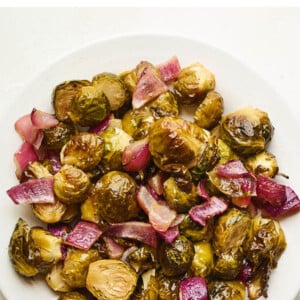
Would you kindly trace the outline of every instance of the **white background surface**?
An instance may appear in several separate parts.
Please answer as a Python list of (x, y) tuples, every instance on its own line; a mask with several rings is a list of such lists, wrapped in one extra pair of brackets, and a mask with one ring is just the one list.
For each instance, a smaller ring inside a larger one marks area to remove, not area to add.
[[(244, 62), (269, 82), (280, 95), (292, 114), (297, 117), (300, 113), (300, 61), (299, 57), (300, 49), (300, 8), (216, 8), (179, 8), (42, 8), (38, 9), (30, 8), (0, 8), (0, 96), (1, 110), (11, 105), (24, 86), (54, 61), (81, 47), (107, 37), (129, 33), (168, 33), (195, 38), (225, 51)], [(176, 54), (176, 49), (170, 49), (170, 55)], [(290, 122), (287, 114), (286, 122)], [(249, 89), (256, 88), (249, 85)], [(0, 124), (6, 120), (0, 120)], [(4, 136), (1, 142), (5, 142)]]

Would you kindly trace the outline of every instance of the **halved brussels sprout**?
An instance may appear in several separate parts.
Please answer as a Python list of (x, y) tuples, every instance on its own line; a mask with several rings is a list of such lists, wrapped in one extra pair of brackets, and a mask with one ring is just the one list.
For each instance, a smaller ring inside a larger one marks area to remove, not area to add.
[(59, 122), (59, 124), (53, 127), (47, 129), (43, 129), (43, 136), (42, 145), (46, 147), (47, 149), (60, 150), (64, 145), (67, 142), (74, 136), (76, 132), (75, 127), (71, 124), (65, 123), (63, 122)]
[(10, 258), (14, 269), (21, 275), (27, 277), (32, 277), (38, 274), (39, 272), (38, 268), (28, 259), (28, 245), (29, 241), (30, 226), (20, 217), (16, 224), (9, 243), (8, 252)]
[(72, 288), (65, 282), (63, 277), (62, 276), (63, 262), (58, 262), (57, 264), (53, 265), (51, 269), (47, 274), (45, 278), (46, 281), (48, 285), (53, 291), (62, 292), (67, 292), (72, 291)]
[(74, 137), (65, 144), (60, 153), (61, 162), (64, 164), (73, 165), (85, 171), (92, 169), (99, 163), (102, 158), (104, 149), (104, 141), (101, 137), (96, 134), (84, 132), (74, 136)]
[(59, 300), (88, 300), (88, 298), (84, 295), (77, 291), (70, 291), (72, 292), (67, 292), (60, 295), (58, 299)]
[(110, 111), (110, 105), (108, 99), (102, 91), (91, 85), (92, 86), (85, 86), (80, 89), (79, 93), (73, 100), (71, 104), (71, 109), (69, 115), (72, 122), (81, 126), (85, 127), (89, 127), (94, 126), (104, 119), (108, 115)]
[(268, 152), (264, 151), (263, 151), (259, 153), (251, 156), (247, 158), (244, 162), (245, 167), (249, 170), (257, 175), (262, 175), (270, 177), (275, 177), (275, 176), (278, 172), (279, 168), (277, 162), (276, 157), (272, 154)]
[(193, 245), (185, 236), (179, 236), (171, 243), (162, 242), (159, 248), (158, 253), (159, 263), (161, 264), (162, 272), (167, 276), (175, 276), (180, 275), (186, 272), (190, 268), (195, 253)]
[(136, 217), (137, 217), (139, 210), (136, 199), (136, 192), (137, 186), (133, 178), (126, 173), (117, 171), (112, 171), (107, 173), (98, 180), (95, 186), (95, 191), (94, 191), (100, 210), (101, 217), (106, 221), (110, 223), (120, 222), (127, 221)]
[(276, 267), (278, 260), (286, 247), (286, 242), (284, 233), (280, 225), (277, 221), (270, 219), (258, 216), (252, 219), (249, 231), (247, 237), (243, 246), (246, 257), (252, 262), (256, 265), (260, 265), (264, 261), (268, 261), (273, 268)]
[(251, 107), (246, 107), (223, 116), (220, 126), (220, 137), (225, 143), (229, 145), (232, 150), (238, 154), (244, 156), (248, 156), (263, 151), (273, 135), (274, 128), (267, 113)]
[(63, 268), (61, 272), (61, 275), (65, 283), (69, 286), (73, 288), (78, 288), (85, 287), (88, 270), (90, 263), (100, 259), (99, 252), (95, 249), (91, 249), (87, 251), (78, 249), (69, 248), (67, 253), (67, 257), (65, 258)]
[(64, 82), (56, 87), (53, 93), (53, 97), (52, 100), (56, 118), (61, 121), (65, 121), (70, 120), (69, 114), (71, 110), (71, 105), (73, 101), (78, 95), (80, 92), (82, 87), (91, 85), (90, 84), (90, 82), (86, 80), (74, 80), (72, 81), (68, 81)]
[(242, 282), (238, 281), (213, 281), (208, 284), (208, 290), (210, 298), (210, 300), (245, 300), (246, 295), (245, 288), (244, 284)]
[(99, 300), (127, 300), (133, 292), (136, 286), (138, 277), (136, 273), (126, 264), (122, 261), (109, 259), (102, 259), (104, 260), (99, 260), (92, 263), (89, 266), (86, 282), (86, 286), (89, 291)]
[(228, 210), (223, 214), (219, 217), (215, 225), (213, 244), (214, 250), (217, 255), (221, 255), (221, 254), (226, 252), (231, 249), (241, 247), (246, 237), (251, 224), (251, 220), (248, 213), (246, 211), (240, 210), (236, 208), (232, 208)]
[(99, 223), (101, 219), (100, 214), (100, 208), (96, 191), (95, 187), (93, 187), (88, 194), (86, 200), (82, 203), (80, 208), (81, 212), (81, 219), (92, 222), (97, 224)]
[(22, 182), (26, 181), (30, 179), (37, 179), (41, 178), (52, 177), (52, 172), (51, 174), (52, 168), (52, 166), (50, 161), (49, 160), (45, 160), (43, 161), (36, 161), (28, 163), (28, 164), (24, 170), (22, 175), (21, 182)]
[(209, 91), (203, 101), (200, 104), (196, 110), (194, 116), (194, 120), (197, 125), (202, 128), (206, 129), (210, 129), (214, 127), (220, 122), (224, 109), (222, 96), (218, 93), (214, 91)]
[(171, 176), (163, 183), (164, 192), (164, 196), (169, 206), (177, 211), (177, 212), (182, 213), (187, 212), (192, 206), (196, 205), (198, 201), (197, 198), (196, 188), (194, 184), (192, 183), (191, 182), (189, 190), (185, 191), (179, 186), (175, 178)]
[(199, 62), (195, 63), (182, 69), (180, 74), (179, 74), (178, 78), (174, 83), (174, 90), (178, 97), (180, 103), (188, 104), (195, 103), (203, 100), (207, 93), (215, 88), (215, 75), (211, 72)]
[(114, 111), (118, 110), (130, 100), (129, 92), (128, 92), (125, 84), (121, 78), (114, 74), (105, 72), (106, 73), (101, 73), (93, 77), (92, 83), (95, 88), (103, 92), (107, 98), (110, 105), (111, 110)]
[(53, 188), (55, 194), (59, 200), (66, 204), (70, 204), (79, 203), (84, 201), (87, 193), (90, 186), (90, 181), (88, 176), (80, 169), (71, 165), (64, 165), (54, 176)]
[(195, 254), (193, 258), (191, 266), (191, 270), (195, 276), (199, 276), (205, 278), (206, 278), (210, 275), (213, 270), (214, 266), (214, 255), (212, 247), (210, 243), (205, 241), (201, 241), (203, 242), (198, 242), (194, 244), (194, 248)]

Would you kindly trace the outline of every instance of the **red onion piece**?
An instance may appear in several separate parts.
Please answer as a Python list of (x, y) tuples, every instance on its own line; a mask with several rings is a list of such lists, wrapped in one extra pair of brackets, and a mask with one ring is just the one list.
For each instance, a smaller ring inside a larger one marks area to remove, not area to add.
[(149, 145), (148, 138), (144, 138), (146, 139), (139, 140), (129, 144), (130, 145), (126, 146), (122, 154), (122, 162), (123, 168), (125, 171), (132, 172), (136, 172), (142, 170), (146, 168), (150, 161), (151, 157), (149, 149)]
[(16, 168), (16, 175), (18, 179), (20, 179), (24, 170), (29, 163), (38, 160), (38, 156), (34, 148), (30, 143), (26, 142), (24, 142), (21, 146), (19, 150), (14, 154), (14, 160)]
[(189, 215), (192, 219), (194, 221), (198, 223), (203, 226), (207, 225), (206, 224), (206, 221), (211, 218), (224, 212), (228, 208), (228, 204), (223, 200), (217, 197), (213, 196), (210, 200), (199, 205), (197, 205), (193, 207), (189, 210)]
[(155, 248), (157, 247), (157, 239), (156, 232), (152, 226), (148, 223), (141, 222), (137, 221), (131, 221), (127, 222), (117, 223), (111, 225), (105, 233), (106, 236), (113, 237), (125, 238), (137, 240)]
[(183, 279), (180, 283), (179, 288), (179, 294), (180, 300), (207, 300), (208, 298), (207, 288), (205, 279), (201, 277), (191, 277)]
[(15, 204), (20, 204), (43, 203), (55, 203), (55, 198), (53, 190), (53, 177), (47, 177), (49, 178), (32, 179), (28, 181), (24, 182), (13, 187), (8, 190), (7, 191), (8, 196), (12, 199)]
[(105, 118), (105, 119), (95, 126), (89, 129), (89, 132), (93, 133), (98, 134), (105, 130), (109, 125), (110, 121), (111, 120), (115, 117), (114, 116), (113, 114), (108, 114)]
[(286, 194), (286, 190), (284, 185), (278, 183), (274, 180), (266, 176), (260, 175), (258, 175), (257, 180), (257, 186), (256, 190), (257, 194), (257, 197), (260, 198), (274, 206), (281, 206), (286, 200), (287, 199)]
[(229, 161), (224, 164), (220, 165), (216, 167), (216, 174), (219, 176), (227, 178), (239, 178), (249, 174), (248, 170), (244, 167), (244, 166), (240, 160), (233, 160)]
[(65, 240), (65, 243), (71, 246), (73, 246), (77, 248), (85, 250), (89, 250), (102, 234), (102, 230), (94, 223), (89, 222), (85, 221), (79, 221), (73, 229), (69, 234)]
[(149, 217), (149, 221), (155, 230), (165, 232), (169, 228), (176, 217), (176, 211), (172, 209), (165, 203), (161, 201), (157, 201), (151, 194), (144, 185), (139, 187), (137, 194), (137, 201), (139, 205)]
[(161, 75), (164, 82), (169, 82), (176, 79), (179, 75), (181, 71), (181, 67), (177, 57), (175, 56), (174, 56), (165, 62), (158, 65), (157, 68), (159, 71)]
[(114, 259), (120, 259), (122, 256), (124, 252), (125, 248), (114, 241), (112, 238), (105, 236), (103, 239), (105, 243), (109, 258)]
[(148, 185), (154, 190), (156, 194), (160, 196), (162, 195), (164, 191), (163, 184), (164, 182), (167, 178), (167, 174), (162, 172), (161, 170), (154, 175), (148, 179)]
[(201, 179), (198, 184), (197, 187), (197, 195), (201, 197), (203, 199), (207, 201), (211, 200), (210, 199), (210, 197), (207, 192), (205, 186), (205, 179)]
[(165, 241), (168, 243), (172, 243), (179, 235), (179, 229), (177, 225), (169, 228), (168, 229), (168, 230), (164, 232), (157, 231), (158, 235)]
[(55, 115), (44, 112), (40, 110), (34, 108), (31, 113), (31, 121), (33, 126), (38, 129), (47, 129), (55, 126), (58, 125), (59, 121), (56, 119)]
[(160, 95), (168, 90), (168, 88), (164, 82), (158, 77), (154, 70), (150, 67), (145, 67), (139, 79), (138, 80), (135, 90), (133, 93), (132, 104), (133, 108), (136, 109), (140, 108), (150, 101), (154, 99)]

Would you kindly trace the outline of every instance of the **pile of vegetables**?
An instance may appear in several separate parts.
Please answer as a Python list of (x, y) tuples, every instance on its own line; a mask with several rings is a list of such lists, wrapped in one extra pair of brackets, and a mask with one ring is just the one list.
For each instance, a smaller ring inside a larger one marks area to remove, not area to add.
[[(15, 128), (24, 141), (14, 156), (19, 184), (10, 188), (7, 193), (16, 205), (31, 205), (33, 214), (46, 226), (31, 226), (21, 217), (17, 222), (9, 243), (9, 256), (15, 271), (26, 278), (43, 277), (51, 289), (59, 293), (59, 299), (96, 299), (103, 300), (148, 299), (190, 299), (257, 299), (262, 296), (267, 297), (268, 280), (286, 246), (285, 236), (278, 220), (300, 210), (300, 200), (292, 188), (276, 181), (279, 170), (275, 156), (268, 151), (267, 147), (273, 136), (274, 128), (267, 113), (249, 106), (224, 115), (223, 97), (215, 90), (215, 75), (198, 62), (182, 69), (177, 58), (173, 58), (157, 66), (143, 60), (132, 70), (119, 74), (101, 73), (88, 80), (66, 81), (55, 87), (53, 94), (54, 114), (36, 109), (16, 121)], [(192, 120), (184, 119), (180, 113), (183, 106), (192, 106), (195, 112)]]

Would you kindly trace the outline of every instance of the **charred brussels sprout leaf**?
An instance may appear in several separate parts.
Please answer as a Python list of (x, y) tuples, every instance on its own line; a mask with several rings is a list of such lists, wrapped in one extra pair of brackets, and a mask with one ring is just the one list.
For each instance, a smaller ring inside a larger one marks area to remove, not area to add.
[(67, 81), (57, 86), (54, 91), (53, 96), (53, 105), (55, 112), (56, 118), (61, 121), (65, 121), (69, 120), (70, 122), (69, 114), (71, 110), (71, 105), (73, 101), (78, 95), (80, 92), (82, 87), (91, 85), (90, 84), (90, 82), (86, 80), (75, 80), (71, 81)]
[(69, 248), (66, 259), (64, 261), (64, 265), (62, 270), (61, 275), (63, 279), (66, 284), (73, 288), (78, 288), (85, 287), (88, 270), (90, 263), (99, 259), (100, 258), (97, 249), (91, 249), (87, 251), (76, 249)]
[(45, 278), (48, 285), (53, 291), (62, 292), (68, 292), (72, 290), (72, 289), (64, 280), (62, 276), (63, 262), (60, 262), (52, 266), (51, 270), (48, 272)]
[(213, 300), (245, 300), (246, 293), (245, 292), (245, 288), (242, 282), (238, 281), (213, 281), (208, 284), (208, 289), (210, 298), (208, 299)]
[(54, 176), (54, 182), (53, 186), (55, 194), (62, 202), (66, 204), (70, 204), (79, 203), (85, 200), (86, 194), (90, 186), (90, 181), (87, 175), (80, 169), (71, 165), (64, 165)]
[(65, 144), (61, 151), (60, 155), (62, 164), (73, 165), (85, 171), (92, 169), (99, 163), (102, 158), (104, 149), (104, 143), (103, 139), (99, 136), (95, 134), (89, 133), (84, 132), (76, 135), (70, 140)]
[(101, 217), (106, 221), (110, 223), (126, 221), (138, 216), (139, 208), (136, 201), (136, 184), (133, 178), (130, 177), (127, 173), (116, 171), (112, 171), (107, 173), (98, 180), (95, 187), (95, 192), (100, 210)]
[(101, 73), (93, 77), (92, 83), (95, 88), (103, 92), (107, 98), (110, 105), (111, 110), (114, 111), (118, 110), (120, 108), (129, 101), (130, 97), (125, 84), (121, 78), (114, 74), (110, 73)]
[(185, 236), (180, 236), (171, 243), (162, 242), (159, 249), (158, 256), (162, 268), (162, 272), (167, 276), (175, 276), (180, 275), (186, 272), (191, 266), (194, 255), (194, 249), (193, 245)]
[(43, 139), (42, 143), (45, 148), (56, 150), (60, 150), (64, 145), (66, 143), (75, 135), (75, 130), (74, 125), (61, 122), (59, 122), (59, 124), (54, 127), (46, 129), (43, 130)]
[(103, 260), (99, 260), (92, 263), (89, 266), (86, 282), (86, 286), (89, 291), (99, 300), (127, 300), (133, 292), (137, 283), (138, 278), (136, 273), (127, 265), (121, 261), (109, 259), (105, 259)]
[(194, 244), (195, 255), (194, 255), (191, 267), (191, 270), (195, 276), (198, 276), (206, 278), (210, 275), (214, 267), (214, 255), (212, 247), (210, 243), (208, 242), (202, 241), (204, 242), (198, 242)]
[(197, 62), (189, 66), (182, 69), (180, 74), (179, 74), (178, 78), (174, 83), (174, 90), (178, 97), (180, 103), (188, 104), (195, 103), (203, 100), (207, 93), (215, 88), (215, 78), (213, 73), (212, 73), (201, 64)]
[(197, 125), (202, 128), (206, 129), (210, 129), (216, 126), (220, 122), (223, 112), (224, 108), (223, 103), (223, 99), (220, 94), (214, 91), (210, 91), (212, 92), (208, 92), (206, 96), (195, 111), (194, 120)]
[(228, 114), (222, 118), (221, 122), (220, 131), (220, 137), (225, 143), (229, 145), (232, 150), (238, 154), (244, 156), (248, 156), (259, 152), (265, 149), (266, 146), (271, 139), (273, 134), (274, 129), (272, 124), (267, 113), (251, 107), (247, 107)]
[(78, 95), (74, 99), (71, 104), (70, 118), (74, 123), (84, 127), (88, 127), (93, 126), (97, 124), (105, 118), (110, 111), (110, 106), (107, 98), (104, 93), (100, 90), (93, 86), (85, 86), (81, 88), (81, 89)]
[(28, 260), (28, 248), (30, 227), (24, 220), (20, 218), (15, 226), (14, 230), (11, 237), (8, 250), (9, 256), (12, 262), (14, 269), (21, 275), (27, 277), (32, 277), (38, 274), (39, 270), (33, 263)]

